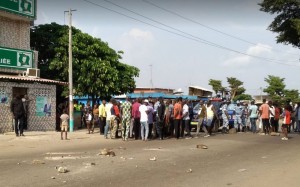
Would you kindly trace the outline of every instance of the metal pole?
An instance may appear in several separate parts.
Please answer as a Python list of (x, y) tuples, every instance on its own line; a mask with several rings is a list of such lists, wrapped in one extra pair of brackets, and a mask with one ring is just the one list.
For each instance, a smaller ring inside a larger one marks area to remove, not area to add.
[(74, 128), (74, 112), (73, 95), (73, 83), (72, 60), (72, 11), (70, 8), (69, 13), (69, 113), (70, 121), (69, 119), (70, 132), (73, 132)]

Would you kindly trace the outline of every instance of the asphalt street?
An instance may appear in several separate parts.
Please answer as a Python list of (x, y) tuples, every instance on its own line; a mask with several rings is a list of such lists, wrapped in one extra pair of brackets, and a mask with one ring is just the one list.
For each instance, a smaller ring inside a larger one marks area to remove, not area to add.
[[(0, 186), (119, 186), (156, 186), (208, 186), (217, 187), (222, 186), (247, 187), (260, 186), (281, 187), (285, 186), (296, 187), (300, 185), (299, 171), (300, 161), (300, 135), (291, 133), (289, 141), (282, 141), (279, 136), (265, 136), (249, 133), (229, 134), (225, 135), (217, 134), (208, 138), (179, 139), (155, 140), (146, 142), (132, 140), (124, 143), (121, 139), (115, 140), (105, 139), (97, 133), (89, 135), (84, 131), (78, 131), (69, 134), (70, 140), (60, 140), (60, 132), (27, 132), (25, 137), (16, 137), (12, 134), (0, 135)], [(116, 156), (112, 157), (99, 154), (103, 148), (113, 151)], [(58, 167), (67, 167), (68, 173), (58, 173)], [(206, 145), (208, 149), (197, 148), (198, 144)]]

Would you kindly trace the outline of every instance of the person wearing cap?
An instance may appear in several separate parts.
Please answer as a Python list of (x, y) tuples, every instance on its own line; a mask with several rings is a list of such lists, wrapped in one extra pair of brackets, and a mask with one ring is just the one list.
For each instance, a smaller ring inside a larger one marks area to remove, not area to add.
[(141, 137), (143, 141), (147, 141), (148, 139), (149, 130), (148, 121), (148, 109), (147, 105), (149, 102), (146, 98), (142, 104), (143, 105), (140, 105), (139, 109), (140, 115), (141, 131)]

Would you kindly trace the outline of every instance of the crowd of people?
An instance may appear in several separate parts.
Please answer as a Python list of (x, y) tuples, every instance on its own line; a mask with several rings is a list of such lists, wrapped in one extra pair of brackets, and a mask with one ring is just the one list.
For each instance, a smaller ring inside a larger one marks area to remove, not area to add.
[[(184, 100), (180, 97), (175, 100), (164, 100), (163, 98), (155, 99), (149, 98), (143, 100), (139, 98), (135, 100), (126, 97), (126, 101), (121, 103), (114, 99), (107, 102), (104, 99), (100, 105), (96, 104), (92, 107), (89, 102), (82, 109), (82, 123), (87, 127), (88, 133), (94, 133), (95, 126), (100, 126), (100, 134), (107, 138), (116, 139), (120, 137), (126, 142), (129, 138), (146, 141), (153, 139), (157, 139), (162, 140), (166, 138), (174, 138), (178, 139), (183, 138), (189, 139), (199, 137), (200, 130), (203, 130), (205, 133), (204, 137), (209, 137), (212, 133), (213, 128), (216, 120), (219, 121), (219, 126), (223, 133), (228, 133), (228, 129), (234, 127), (239, 131), (246, 132), (247, 130), (256, 133), (261, 132), (262, 135), (267, 135), (273, 132), (279, 133), (279, 120), (282, 119), (282, 124), (281, 126), (283, 135), (282, 140), (288, 140), (287, 133), (291, 131), (300, 132), (300, 127), (299, 123), (300, 117), (299, 104), (294, 107), (287, 105), (282, 109), (279, 105), (270, 101), (263, 100), (263, 104), (259, 107), (255, 104), (255, 101), (251, 101), (250, 105), (239, 103), (233, 108), (235, 115), (234, 126), (229, 128), (229, 122), (231, 117), (228, 113), (228, 106), (229, 102), (225, 100), (218, 109), (209, 101), (207, 103), (199, 101), (200, 108), (195, 115), (192, 102), (188, 100)], [(196, 132), (194, 137), (191, 133), (191, 121), (196, 115), (197, 119)]]

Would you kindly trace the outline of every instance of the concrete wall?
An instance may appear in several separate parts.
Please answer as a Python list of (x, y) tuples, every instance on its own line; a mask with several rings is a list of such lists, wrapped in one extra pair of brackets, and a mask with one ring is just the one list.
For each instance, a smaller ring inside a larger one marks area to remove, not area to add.
[(30, 21), (18, 20), (14, 20), (6, 17), (0, 16), (0, 46), (11, 48), (30, 50)]
[[(51, 85), (35, 83), (28, 83), (6, 82), (0, 82), (0, 95), (7, 95), (8, 99), (7, 103), (0, 103), (0, 133), (12, 131), (12, 122), (13, 124), (12, 114), (10, 111), (10, 104), (12, 100), (12, 94), (13, 87), (18, 87), (27, 88), (27, 94), (30, 100), (29, 104), (28, 119), (28, 131), (36, 131), (55, 130), (56, 126), (56, 85)], [(43, 117), (36, 116), (36, 96), (47, 97), (51, 97), (51, 117), (41, 116)]]

